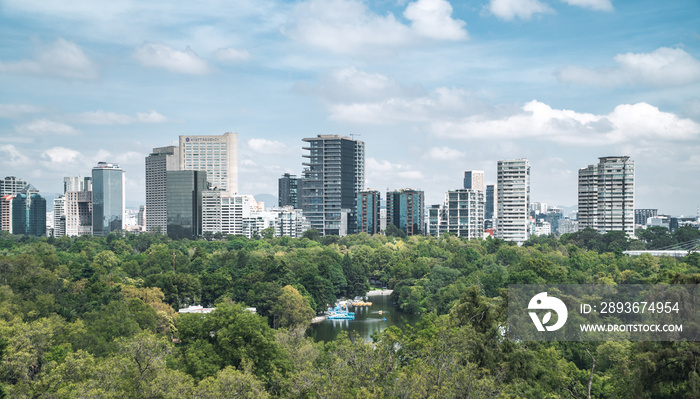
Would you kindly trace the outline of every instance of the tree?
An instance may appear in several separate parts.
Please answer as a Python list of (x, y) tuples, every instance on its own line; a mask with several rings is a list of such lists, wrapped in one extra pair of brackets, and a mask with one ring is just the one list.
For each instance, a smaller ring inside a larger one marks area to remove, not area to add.
[(392, 223), (388, 223), (386, 229), (384, 230), (384, 234), (388, 237), (394, 237), (405, 238), (406, 236), (406, 232), (400, 229)]
[(284, 328), (306, 330), (315, 314), (308, 302), (299, 292), (299, 291), (290, 285), (288, 285), (282, 288), (282, 292), (277, 299), (277, 303), (272, 307), (272, 313), (274, 320), (274, 328)]

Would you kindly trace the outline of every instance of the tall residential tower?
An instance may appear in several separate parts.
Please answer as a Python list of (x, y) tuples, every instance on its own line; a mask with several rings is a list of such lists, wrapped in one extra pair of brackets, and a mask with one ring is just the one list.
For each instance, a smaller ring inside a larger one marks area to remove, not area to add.
[(303, 141), (308, 144), (302, 148), (309, 152), (303, 157), (308, 159), (304, 163), (303, 178), (300, 182), (299, 193), (299, 204), (312, 229), (316, 229), (323, 235), (344, 235), (353, 233), (356, 225), (355, 221), (357, 193), (364, 188), (364, 172), (365, 150), (364, 142), (337, 135), (319, 135), (314, 138), (304, 138)]
[(513, 241), (521, 244), (528, 239), (529, 208), (530, 198), (530, 166), (527, 159), (519, 159), (515, 160), (502, 160), (497, 163), (497, 202), (496, 237), (508, 241)]
[(589, 227), (597, 230), (601, 233), (612, 231), (623, 231), (630, 236), (634, 235), (635, 214), (634, 205), (634, 162), (628, 156), (599, 157), (599, 163), (579, 170), (578, 199), (578, 214), (579, 228), (583, 229)]

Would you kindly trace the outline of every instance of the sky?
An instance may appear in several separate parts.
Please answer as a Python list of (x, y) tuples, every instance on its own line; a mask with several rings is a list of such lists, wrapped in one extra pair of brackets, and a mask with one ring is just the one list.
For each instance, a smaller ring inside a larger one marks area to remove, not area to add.
[(635, 162), (636, 208), (658, 208), (660, 213), (695, 216), (700, 205), (700, 3), (696, 0), (423, 0), (193, 1), (0, 0), (0, 177), (17, 176), (30, 182), (48, 197), (62, 193), (63, 176), (88, 176), (98, 161), (117, 163), (126, 171), (127, 207), (145, 203), (145, 158), (154, 147), (176, 144), (179, 135), (238, 133), (240, 194), (277, 194), (277, 180), (283, 173), (302, 174), (302, 138), (335, 133), (366, 142), (365, 186), (380, 190), (409, 188), (425, 190), (426, 205), (441, 203), (447, 190), (462, 188), (464, 170), (484, 170), (487, 183), (495, 183), (497, 160), (527, 158), (531, 165), (531, 201), (575, 208), (578, 169), (597, 163), (600, 156), (627, 155)]

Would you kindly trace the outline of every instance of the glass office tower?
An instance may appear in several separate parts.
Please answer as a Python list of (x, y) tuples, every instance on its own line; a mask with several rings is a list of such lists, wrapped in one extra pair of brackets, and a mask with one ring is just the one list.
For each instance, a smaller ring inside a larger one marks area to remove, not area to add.
[(167, 235), (173, 239), (187, 238), (192, 239), (201, 236), (202, 232), (202, 192), (208, 189), (207, 171), (166, 171), (167, 213)]
[(124, 172), (117, 164), (112, 164), (104, 162), (99, 162), (97, 166), (93, 168), (92, 172), (93, 198), (93, 236), (105, 236), (111, 232), (118, 231), (123, 229), (125, 199), (124, 183), (125, 185)]

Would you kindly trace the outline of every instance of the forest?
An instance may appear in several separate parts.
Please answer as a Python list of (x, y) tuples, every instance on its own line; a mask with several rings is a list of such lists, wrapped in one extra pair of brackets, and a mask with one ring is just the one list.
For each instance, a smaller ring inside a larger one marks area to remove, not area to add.
[[(700, 252), (680, 258), (623, 255), (623, 250), (662, 248), (700, 238), (700, 231), (685, 227), (673, 232), (657, 227), (638, 232), (635, 240), (618, 231), (600, 234), (590, 229), (560, 237), (534, 237), (521, 246), (495, 239), (467, 240), (448, 235), (440, 237), (376, 235), (322, 236), (311, 230), (299, 239), (264, 234), (251, 240), (238, 236), (214, 237), (198, 240), (172, 240), (161, 234), (111, 234), (106, 237), (42, 238), (0, 234), (0, 398), (548, 398), (700, 398), (700, 345), (696, 342), (514, 342), (500, 332), (507, 323), (508, 284), (697, 284), (700, 280)], [(363, 295), (371, 284), (392, 289), (398, 311), (422, 315), (420, 323), (401, 329), (393, 326), (373, 336), (372, 342), (344, 334), (330, 343), (315, 342), (304, 334), (313, 316), (340, 297)], [(209, 314), (178, 314), (177, 310), (192, 305), (217, 307)]]

